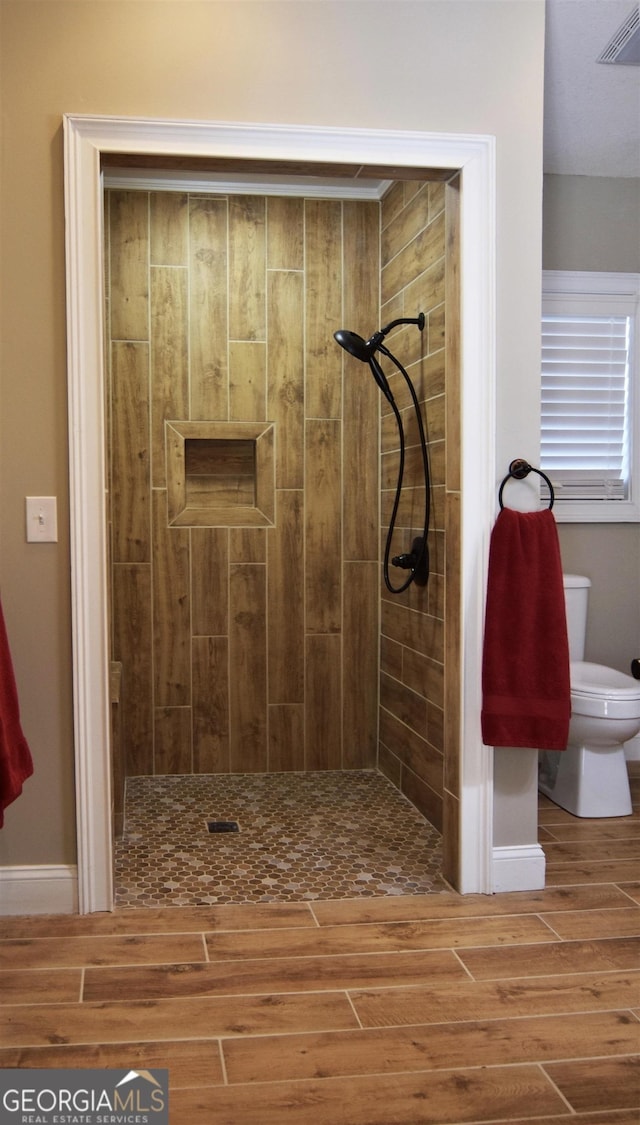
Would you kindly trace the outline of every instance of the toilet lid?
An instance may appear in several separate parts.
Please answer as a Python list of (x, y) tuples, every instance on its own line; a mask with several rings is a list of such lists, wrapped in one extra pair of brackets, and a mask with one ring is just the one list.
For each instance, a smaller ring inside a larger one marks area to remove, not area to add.
[(614, 700), (627, 701), (640, 700), (640, 682), (629, 675), (603, 665), (586, 662), (572, 662), (570, 666), (571, 694), (577, 698), (592, 696)]

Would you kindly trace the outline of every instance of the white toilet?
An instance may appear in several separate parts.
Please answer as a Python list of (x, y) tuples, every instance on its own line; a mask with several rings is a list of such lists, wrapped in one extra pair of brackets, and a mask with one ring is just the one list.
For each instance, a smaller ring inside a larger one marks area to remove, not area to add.
[(564, 580), (570, 662), (571, 698), (571, 714), (568, 745), (565, 751), (541, 751), (539, 757), (539, 790), (558, 805), (579, 817), (617, 817), (632, 814), (632, 805), (623, 743), (634, 737), (640, 730), (640, 681), (608, 667), (583, 661), (590, 580), (583, 576), (565, 575)]

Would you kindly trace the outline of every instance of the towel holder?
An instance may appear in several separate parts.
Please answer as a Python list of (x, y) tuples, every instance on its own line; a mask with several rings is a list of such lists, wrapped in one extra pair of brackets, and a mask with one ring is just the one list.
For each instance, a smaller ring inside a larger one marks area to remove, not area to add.
[(517, 458), (512, 461), (509, 466), (509, 471), (501, 483), (498, 495), (499, 504), (501, 509), (504, 507), (502, 500), (502, 496), (505, 485), (509, 479), (524, 479), (531, 471), (537, 474), (544, 480), (548, 487), (549, 491), (549, 511), (553, 508), (555, 496), (553, 487), (551, 481), (543, 471), (532, 466), (525, 460), (521, 458)]

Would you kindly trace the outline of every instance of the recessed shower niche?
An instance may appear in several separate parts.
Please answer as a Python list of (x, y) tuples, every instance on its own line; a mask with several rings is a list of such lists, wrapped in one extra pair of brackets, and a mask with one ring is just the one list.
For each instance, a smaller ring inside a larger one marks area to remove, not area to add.
[(274, 525), (274, 425), (265, 423), (165, 421), (168, 523), (173, 527), (240, 526), (264, 527)]

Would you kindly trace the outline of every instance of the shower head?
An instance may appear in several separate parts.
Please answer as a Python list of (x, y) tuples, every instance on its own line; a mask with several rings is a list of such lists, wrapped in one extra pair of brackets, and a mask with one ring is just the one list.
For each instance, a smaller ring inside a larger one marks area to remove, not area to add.
[(374, 353), (380, 348), (387, 354), (386, 350), (382, 346), (385, 336), (395, 327), (401, 324), (416, 324), (422, 332), (425, 322), (425, 314), (421, 312), (417, 318), (400, 318), (393, 321), (384, 328), (377, 331), (366, 341), (358, 334), (346, 329), (337, 330), (334, 334), (334, 338), (349, 354), (362, 361), (368, 363), (378, 386), (387, 399), (392, 403), (393, 397), (385, 375)]
[(334, 338), (349, 354), (362, 361), (368, 363), (376, 383), (383, 394), (389, 402), (393, 401), (392, 394), (386, 377), (374, 353), (383, 339), (382, 333), (378, 332), (367, 341), (352, 331), (343, 329), (334, 333)]
[(343, 329), (334, 333), (334, 337), (339, 344), (350, 354), (356, 358), (364, 362), (368, 362), (384, 337), (382, 332), (375, 333), (367, 342), (359, 335), (347, 329)]
[(425, 324), (425, 314), (421, 312), (417, 318), (398, 318), (385, 327), (377, 331), (366, 341), (358, 334), (346, 329), (342, 329), (334, 333), (334, 338), (349, 354), (364, 362), (368, 362), (381, 345), (385, 337), (392, 329), (401, 324), (416, 324), (422, 332)]

